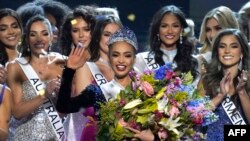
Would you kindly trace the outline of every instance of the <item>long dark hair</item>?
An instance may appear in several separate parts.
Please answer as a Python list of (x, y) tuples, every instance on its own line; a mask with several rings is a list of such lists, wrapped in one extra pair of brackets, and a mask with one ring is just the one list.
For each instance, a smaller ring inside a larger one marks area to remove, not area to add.
[[(150, 53), (153, 53), (155, 57), (155, 61), (160, 65), (164, 65), (165, 63), (162, 58), (163, 54), (163, 53), (160, 49), (161, 42), (158, 38), (157, 34), (159, 34), (159, 29), (161, 22), (163, 18), (166, 14), (171, 14), (175, 15), (180, 22), (183, 29), (187, 27), (188, 27), (188, 25), (185, 19), (184, 13), (177, 7), (173, 5), (168, 5), (170, 6), (165, 6), (163, 7), (154, 15), (151, 23), (149, 32), (150, 32), (149, 38), (150, 44)], [(182, 72), (186, 72), (191, 71), (192, 75), (196, 77), (198, 73), (197, 69), (198, 67), (198, 63), (197, 61), (192, 55), (193, 44), (186, 38), (188, 37), (183, 36), (182, 42), (184, 43), (180, 44), (180, 39), (176, 41), (177, 53), (173, 61), (177, 63), (177, 67), (176, 70)]]
[(95, 26), (95, 19), (94, 15), (90, 14), (92, 13), (82, 8), (76, 8), (72, 11), (74, 12), (69, 13), (62, 27), (61, 35), (60, 40), (60, 44), (62, 48), (62, 54), (68, 56), (71, 50), (71, 45), (73, 42), (73, 40), (71, 34), (72, 24), (71, 26), (71, 21), (75, 19), (76, 18), (81, 17), (88, 25), (90, 29), (92, 35), (92, 32)]
[[(241, 62), (242, 60), (242, 70), (245, 70), (250, 71), (249, 69), (250, 65), (249, 62), (250, 58), (249, 51), (248, 42), (246, 37), (240, 30), (236, 29), (223, 29), (223, 30), (219, 32), (214, 40), (212, 54), (212, 59), (210, 64), (208, 64), (207, 72), (206, 73), (203, 79), (204, 90), (205, 89), (206, 90), (206, 94), (210, 96), (212, 98), (216, 96), (217, 94), (220, 82), (222, 80), (223, 76), (223, 68), (221, 68), (217, 66), (222, 66), (221, 64), (219, 60), (218, 49), (220, 45), (220, 42), (223, 37), (228, 35), (232, 35), (236, 37), (236, 38), (239, 42), (241, 47), (241, 52), (243, 56)], [(250, 90), (250, 83), (248, 80), (246, 87), (247, 92), (249, 92)], [(236, 76), (233, 81), (235, 81), (234, 82), (235, 87), (238, 82), (238, 80)], [(241, 75), (241, 71), (240, 70), (237, 76)]]
[[(20, 29), (21, 29), (21, 33), (23, 31), (22, 26), (22, 24), (20, 18), (17, 13), (13, 10), (8, 8), (3, 8), (5, 9), (0, 9), (0, 19), (1, 19), (7, 16), (10, 16), (16, 19), (17, 22)], [(8, 59), (9, 59), (3, 43), (1, 41), (0, 43), (0, 64), (5, 65), (7, 63)]]
[(54, 0), (50, 1), (52, 0), (38, 0), (34, 1), (35, 5), (40, 6), (42, 7), (45, 13), (46, 14), (50, 14), (54, 17), (56, 21), (56, 25), (54, 25), (58, 28), (61, 28), (61, 26), (66, 16), (71, 9), (65, 4), (59, 1)]
[(122, 27), (122, 23), (121, 22), (117, 17), (111, 16), (107, 16), (103, 15), (105, 16), (98, 16), (97, 18), (97, 22), (92, 35), (92, 39), (90, 43), (89, 49), (90, 53), (91, 56), (90, 61), (97, 61), (100, 57), (100, 52), (99, 54), (100, 46), (100, 42), (102, 34), (106, 26), (107, 25), (111, 23), (115, 23), (119, 25), (121, 27)]

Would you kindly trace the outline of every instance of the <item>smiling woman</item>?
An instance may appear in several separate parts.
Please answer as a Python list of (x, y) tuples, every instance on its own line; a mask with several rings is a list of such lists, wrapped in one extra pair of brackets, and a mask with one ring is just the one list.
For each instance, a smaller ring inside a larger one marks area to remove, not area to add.
[[(130, 85), (131, 80), (129, 76), (129, 72), (133, 69), (133, 64), (135, 60), (135, 55), (137, 47), (137, 40), (134, 32), (126, 28), (122, 28), (112, 34), (107, 42), (109, 49), (107, 55), (110, 61), (111, 67), (115, 74), (115, 78), (109, 82), (100, 85), (100, 87), (94, 84), (90, 84), (85, 87), (82, 91), (77, 94), (79, 96), (70, 97), (71, 91), (72, 90), (71, 85), (75, 72), (79, 71), (83, 65), (83, 61), (72, 61), (71, 58), (72, 54), (67, 61), (67, 66), (64, 70), (62, 77), (64, 81), (63, 81), (59, 91), (59, 95), (57, 103), (57, 110), (64, 113), (69, 113), (78, 112), (82, 108), (93, 107), (94, 105), (94, 110), (84, 114), (89, 114), (94, 117), (88, 121), (88, 126), (84, 128), (82, 134), (81, 141), (87, 141), (85, 140), (91, 141), (95, 140), (97, 135), (97, 123), (93, 120), (98, 120), (97, 114), (99, 109), (100, 103), (101, 102), (109, 101), (111, 99), (115, 99), (120, 90), (124, 89), (126, 86)], [(105, 24), (111, 23), (107, 18)], [(99, 24), (103, 25), (104, 20)], [(97, 30), (101, 33), (99, 27)], [(103, 30), (105, 31), (105, 27)]]
[(152, 70), (157, 69), (167, 63), (171, 63), (175, 66), (175, 70), (182, 73), (190, 71), (195, 78), (197, 78), (197, 70), (198, 64), (196, 59), (192, 55), (192, 51), (193, 45), (188, 39), (188, 37), (184, 36), (184, 29), (188, 26), (183, 12), (175, 5), (166, 5), (157, 11), (153, 17), (150, 28), (149, 32), (150, 42), (150, 51), (144, 52), (137, 54), (136, 61), (134, 69), (138, 72), (143, 73), (143, 71), (148, 69)]
[(0, 65), (0, 83), (4, 83), (6, 79), (6, 71), (4, 68), (8, 61), (9, 62), (15, 59), (18, 55), (17, 48), (18, 44), (21, 39), (22, 33), (21, 21), (20, 21), (19, 17), (15, 11), (11, 9), (6, 8), (4, 9), (0, 9)]
[[(249, 125), (250, 121), (250, 98), (249, 91), (250, 93), (249, 68), (249, 50), (248, 43), (247, 39), (243, 33), (236, 29), (224, 29), (218, 33), (214, 40), (212, 54), (212, 58), (211, 63), (208, 64), (207, 72), (202, 80), (204, 86), (205, 94), (211, 97), (213, 103), (215, 108), (215, 113), (219, 116), (219, 120), (212, 124), (208, 126), (207, 131), (207, 141), (213, 141), (215, 140), (220, 141), (224, 141), (224, 136), (223, 129), (224, 125), (233, 125), (238, 124), (242, 125), (246, 124)], [(229, 103), (233, 109), (233, 113), (229, 114), (225, 107), (225, 103)], [(230, 116), (235, 114), (240, 115), (235, 118), (233, 118)], [(242, 121), (237, 123), (236, 121)]]
[[(38, 16), (31, 17), (26, 26), (25, 30), (26, 30), (24, 39), (22, 43), (22, 57), (17, 59), (11, 63), (7, 66), (8, 74), (7, 82), (12, 91), (13, 95), (13, 105), (12, 112), (15, 119), (10, 123), (16, 126), (11, 135), (9, 140), (57, 140), (62, 137), (57, 136), (57, 127), (52, 126), (49, 116), (45, 109), (49, 105), (44, 105), (45, 102), (50, 105), (51, 108), (54, 108), (52, 99), (56, 98), (51, 95), (57, 91), (60, 85), (60, 78), (57, 76), (62, 74), (62, 69), (61, 64), (55, 63), (50, 63), (48, 58), (53, 58), (54, 56), (41, 57), (43, 50), (47, 52), (53, 38), (52, 35), (52, 31), (50, 23), (46, 18), (40, 15), (36, 15)], [(53, 121), (59, 121), (60, 119), (56, 111), (52, 114), (57, 118)]]

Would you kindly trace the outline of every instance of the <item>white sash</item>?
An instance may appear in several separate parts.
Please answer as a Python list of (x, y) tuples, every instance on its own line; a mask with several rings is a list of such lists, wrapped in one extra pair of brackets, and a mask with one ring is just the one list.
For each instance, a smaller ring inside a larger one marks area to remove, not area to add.
[[(65, 132), (61, 119), (58, 114), (55, 107), (52, 102), (50, 98), (46, 98), (48, 99), (43, 103), (44, 112), (45, 111), (56, 135), (59, 141), (64, 141), (66, 140), (66, 136)], [(39, 91), (45, 89), (45, 84), (39, 78), (37, 74), (29, 63), (26, 62), (28, 61), (24, 58), (18, 58), (17, 60), (23, 71), (32, 85), (37, 94), (38, 95), (39, 95)]]
[(94, 62), (85, 62), (87, 63), (92, 74), (95, 80), (98, 85), (99, 86), (100, 86), (107, 83), (108, 82), (104, 76), (100, 71)]
[(228, 95), (223, 101), (222, 104), (223, 109), (224, 109), (227, 114), (227, 115), (231, 121), (233, 125), (246, 125), (246, 124), (239, 111), (237, 110), (235, 105), (232, 101)]
[(159, 68), (160, 68), (159, 64), (156, 63), (153, 55), (152, 55), (148, 52), (144, 53), (141, 53), (142, 56), (145, 63), (150, 70), (155, 70)]

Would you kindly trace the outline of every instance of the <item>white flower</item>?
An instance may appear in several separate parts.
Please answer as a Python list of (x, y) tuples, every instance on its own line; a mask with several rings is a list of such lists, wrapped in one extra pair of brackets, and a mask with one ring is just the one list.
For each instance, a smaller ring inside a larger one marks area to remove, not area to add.
[(124, 107), (125, 110), (134, 108), (135, 107), (142, 103), (143, 102), (139, 99), (136, 99), (126, 104)]
[(180, 117), (179, 117), (174, 120), (173, 121), (172, 117), (171, 117), (168, 119), (165, 118), (160, 121), (159, 124), (163, 126), (164, 128), (174, 132), (175, 133), (179, 136), (181, 134), (176, 128), (181, 125), (183, 124), (177, 122), (180, 120)]
[(157, 103), (158, 107), (158, 111), (162, 113), (163, 113), (165, 109), (167, 106), (168, 102), (168, 98), (164, 97), (164, 98), (158, 101)]

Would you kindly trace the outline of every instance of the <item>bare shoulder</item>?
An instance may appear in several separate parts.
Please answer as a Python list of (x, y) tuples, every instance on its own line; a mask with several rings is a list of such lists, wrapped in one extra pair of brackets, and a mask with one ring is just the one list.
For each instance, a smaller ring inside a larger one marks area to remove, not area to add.
[(7, 83), (11, 82), (9, 81), (15, 81), (13, 80), (17, 81), (21, 81), (26, 79), (25, 75), (23, 71), (18, 63), (19, 62), (14, 61), (9, 63), (8, 62), (7, 69)]
[(13, 62), (9, 62), (7, 65), (7, 70), (8, 74), (11, 73), (9, 74), (16, 75), (18, 73), (20, 73), (21, 68), (19, 64), (15, 61), (11, 61)]

